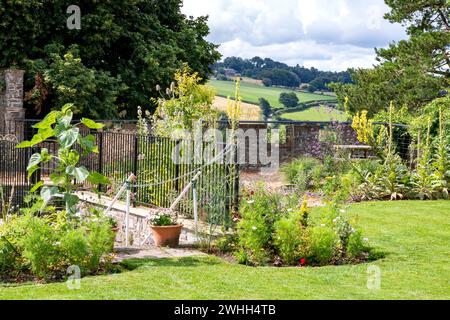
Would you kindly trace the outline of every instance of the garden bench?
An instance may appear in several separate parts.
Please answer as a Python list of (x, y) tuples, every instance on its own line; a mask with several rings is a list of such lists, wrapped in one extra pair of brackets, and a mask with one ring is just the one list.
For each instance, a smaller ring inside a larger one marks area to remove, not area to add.
[[(363, 158), (367, 159), (369, 157), (369, 153), (372, 149), (372, 147), (371, 146), (363, 145), (336, 145), (332, 146), (338, 151), (341, 150), (350, 152), (348, 154), (350, 159), (352, 158)], [(357, 157), (355, 157), (355, 155), (360, 155)], [(362, 151), (362, 156), (360, 156)]]

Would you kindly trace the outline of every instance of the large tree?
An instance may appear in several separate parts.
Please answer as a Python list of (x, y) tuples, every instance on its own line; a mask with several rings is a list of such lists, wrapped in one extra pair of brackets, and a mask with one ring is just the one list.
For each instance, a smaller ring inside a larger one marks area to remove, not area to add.
[(448, 88), (450, 79), (450, 30), (449, 26), (450, 6), (448, 0), (385, 0), (392, 10), (385, 15), (385, 18), (394, 23), (402, 23), (407, 29), (409, 39), (390, 44), (387, 49), (376, 49), (378, 65), (373, 69), (358, 69), (351, 72), (355, 85), (336, 84), (332, 85), (341, 103), (345, 102), (345, 97), (349, 98), (348, 108), (354, 112), (365, 108), (372, 114), (386, 108), (391, 100), (401, 105), (406, 105), (410, 111), (417, 111), (439, 96), (441, 90)]
[[(114, 117), (121, 111), (126, 111), (129, 118), (135, 114), (137, 106), (151, 107), (150, 98), (157, 96), (156, 85), (169, 86), (176, 70), (186, 63), (204, 79), (209, 74), (211, 65), (221, 57), (215, 45), (204, 40), (209, 32), (205, 16), (195, 19), (185, 17), (180, 10), (183, 0), (132, 0), (128, 1), (116, 0), (101, 1), (89, 0), (81, 0), (76, 2), (81, 10), (81, 29), (70, 30), (67, 26), (67, 20), (71, 14), (67, 14), (67, 9), (74, 1), (54, 0), (30, 0), (26, 1), (0, 0), (0, 68), (15, 66), (26, 69), (26, 90), (30, 90), (28, 100), (39, 106), (41, 113), (67, 102), (74, 102), (79, 104), (78, 114), (98, 117)], [(42, 92), (48, 93), (43, 97)]]

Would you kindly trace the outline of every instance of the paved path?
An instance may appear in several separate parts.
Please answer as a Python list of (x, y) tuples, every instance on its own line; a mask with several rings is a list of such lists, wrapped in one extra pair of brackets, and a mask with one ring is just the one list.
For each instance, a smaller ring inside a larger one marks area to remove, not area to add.
[(142, 249), (138, 248), (129, 248), (119, 247), (115, 248), (116, 254), (115, 261), (119, 262), (126, 259), (147, 259), (151, 258), (155, 259), (164, 258), (173, 258), (186, 257), (193, 256), (206, 255), (206, 254), (198, 250), (191, 248), (185, 248), (181, 247), (177, 248), (165, 248), (155, 247)]

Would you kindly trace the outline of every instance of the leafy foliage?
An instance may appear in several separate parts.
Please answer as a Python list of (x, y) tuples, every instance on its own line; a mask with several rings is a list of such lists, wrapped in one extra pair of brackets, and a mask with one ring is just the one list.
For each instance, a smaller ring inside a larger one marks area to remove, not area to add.
[(367, 244), (357, 246), (363, 242), (361, 235), (343, 215), (342, 210), (334, 203), (329, 204), (328, 211), (320, 221), (310, 220), (306, 197), (300, 207), (297, 197), (290, 195), (284, 195), (277, 192), (267, 190), (260, 187), (246, 194), (241, 204), (241, 219), (237, 225), (237, 250), (234, 254), (240, 263), (255, 265), (262, 265), (272, 262), (276, 265), (280, 265), (278, 260), (280, 256), (282, 262), (288, 265), (308, 264), (315, 265), (321, 265), (339, 262), (349, 262), (361, 259), (366, 259), (369, 255), (370, 249)]
[(0, 275), (17, 274), (28, 271), (41, 278), (59, 278), (63, 277), (68, 266), (75, 265), (80, 267), (82, 274), (87, 274), (98, 271), (103, 260), (111, 253), (114, 241), (114, 237), (109, 220), (98, 212), (94, 210), (85, 214), (82, 219), (73, 219), (69, 221), (65, 216), (65, 212), (56, 212), (42, 217), (36, 216), (36, 212), (29, 212), (23, 215), (11, 217), (7, 222), (0, 226), (0, 232), (2, 236), (0, 240), (0, 251), (4, 254), (0, 259)]
[(331, 86), (336, 93), (341, 104), (343, 104), (346, 97), (350, 98), (349, 109), (353, 114), (364, 109), (372, 116), (379, 111), (384, 110), (389, 101), (395, 101), (400, 105), (406, 105), (411, 112), (419, 112), (422, 107), (438, 97), (440, 91), (448, 88), (450, 77), (449, 45), (450, 41), (449, 24), (448, 20), (450, 9), (448, 1), (444, 0), (429, 1), (387, 0), (386, 3), (391, 7), (391, 11), (384, 16), (392, 22), (398, 22), (407, 26), (410, 39), (390, 44), (388, 48), (376, 50), (378, 65), (373, 69), (360, 69), (350, 71), (355, 84), (335, 84)]
[(284, 92), (282, 93), (281, 93), (279, 98), (279, 102), (284, 105), (284, 107), (288, 109), (297, 107), (299, 103), (299, 100), (295, 92), (287, 92), (289, 93)]
[(95, 137), (90, 134), (84, 137), (80, 132), (79, 125), (83, 124), (92, 129), (98, 129), (104, 126), (89, 119), (83, 118), (80, 123), (72, 124), (73, 113), (72, 111), (73, 105), (67, 104), (59, 111), (52, 111), (40, 122), (33, 126), (37, 131), (30, 141), (23, 141), (16, 147), (21, 148), (28, 148), (36, 146), (49, 139), (55, 139), (58, 145), (58, 150), (56, 155), (50, 154), (46, 148), (41, 148), (40, 153), (35, 153), (30, 157), (27, 168), (29, 178), (39, 169), (42, 164), (55, 161), (56, 165), (54, 170), (50, 175), (52, 185), (44, 185), (44, 181), (40, 181), (31, 188), (32, 193), (41, 187), (40, 195), (43, 200), (42, 209), (47, 205), (50, 200), (57, 197), (62, 198), (65, 204), (66, 211), (70, 214), (74, 214), (76, 210), (76, 206), (79, 200), (74, 193), (75, 189), (74, 181), (81, 183), (86, 180), (95, 185), (109, 183), (108, 179), (102, 175), (96, 172), (91, 172), (83, 166), (77, 166), (81, 155), (76, 147), (80, 147), (82, 154), (97, 153), (98, 149), (95, 145)]
[[(65, 103), (70, 96), (79, 94), (77, 104), (80, 109), (73, 111), (79, 116), (117, 116), (117, 112), (126, 111), (129, 118), (135, 116), (136, 106), (153, 107), (148, 97), (157, 97), (156, 84), (168, 86), (176, 69), (182, 67), (182, 63), (187, 63), (205, 79), (210, 71), (210, 66), (220, 58), (216, 45), (204, 40), (209, 32), (206, 17), (188, 18), (181, 13), (182, 0), (161, 1), (153, 0), (121, 1), (81, 1), (79, 4), (82, 16), (81, 30), (69, 30), (66, 26), (67, 8), (71, 3), (63, 0), (51, 1), (40, 0), (22, 1), (5, 0), (0, 7), (0, 15), (2, 19), (0, 26), (0, 68), (15, 66), (26, 69), (26, 90), (33, 89), (36, 72), (48, 75), (45, 85), (51, 90), (42, 112), (61, 107), (54, 102)], [(48, 47), (58, 48), (59, 58), (49, 53)], [(94, 92), (94, 95), (86, 98), (84, 88), (88, 94)], [(76, 61), (65, 55), (71, 53)], [(74, 47), (80, 52), (75, 54)], [(90, 103), (89, 109), (84, 107)], [(70, 79), (70, 74), (76, 77)]]
[(218, 112), (211, 106), (215, 95), (214, 89), (208, 86), (200, 84), (201, 79), (196, 72), (192, 73), (186, 64), (183, 69), (177, 70), (175, 74), (175, 81), (167, 91), (169, 98), (162, 97), (154, 100), (158, 106), (153, 117), (153, 129), (156, 134), (163, 136), (174, 136), (184, 137), (189, 134), (192, 134), (194, 127), (199, 121), (203, 121), (208, 125), (218, 118)]

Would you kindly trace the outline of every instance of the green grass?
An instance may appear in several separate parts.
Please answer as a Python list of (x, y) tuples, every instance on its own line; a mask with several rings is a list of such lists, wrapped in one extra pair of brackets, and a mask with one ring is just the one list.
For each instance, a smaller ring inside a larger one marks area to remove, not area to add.
[(317, 107), (311, 107), (307, 109), (301, 111), (284, 113), (281, 116), (282, 118), (287, 120), (302, 121), (333, 121), (331, 120), (346, 121), (348, 117), (342, 112), (338, 110), (324, 106), (319, 106)]
[[(240, 92), (242, 99), (246, 102), (257, 104), (259, 103), (259, 98), (264, 98), (268, 100), (272, 107), (282, 107), (282, 104), (278, 101), (280, 93), (285, 92), (290, 92), (293, 90), (271, 87), (265, 87), (261, 85), (241, 82), (240, 87)], [(229, 96), (234, 97), (235, 83), (231, 81), (212, 80), (208, 83), (217, 90), (217, 95), (227, 97)], [(301, 103), (316, 101), (336, 101), (336, 98), (332, 96), (315, 94), (303, 92), (294, 91), (297, 95)]]
[[(135, 270), (111, 275), (82, 278), (80, 290), (69, 290), (64, 283), (19, 285), (14, 287), (0, 287), (0, 299), (450, 299), (450, 263), (449, 257), (450, 231), (450, 201), (402, 201), (400, 202), (379, 202), (356, 204), (349, 208), (349, 213), (356, 217), (372, 245), (386, 253), (385, 258), (367, 264), (338, 266), (297, 268), (249, 267), (229, 263), (215, 257), (206, 257), (175, 259), (127, 261)], [(367, 289), (367, 268), (373, 265), (381, 269), (381, 290), (371, 290)]]

